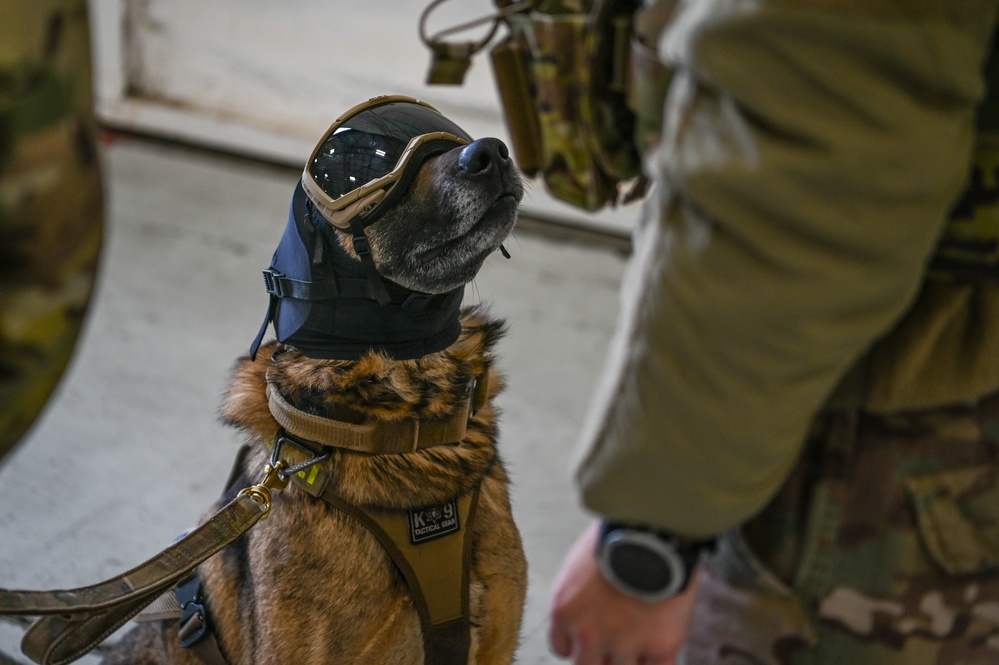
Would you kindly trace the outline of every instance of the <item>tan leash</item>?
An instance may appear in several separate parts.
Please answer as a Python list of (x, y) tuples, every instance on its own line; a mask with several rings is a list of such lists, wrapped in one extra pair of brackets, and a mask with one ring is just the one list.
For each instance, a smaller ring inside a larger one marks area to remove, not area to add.
[(24, 636), (22, 646), (23, 653), (40, 665), (61, 665), (81, 658), (147, 606), (189, 576), (198, 565), (226, 547), (269, 513), (271, 506), (271, 491), (286, 488), (291, 467), (283, 460), (266, 468), (266, 477), (260, 484), (247, 488), (203, 524), (162, 552), (136, 567), (118, 576), (95, 585), (68, 590), (26, 591), (0, 589), (0, 615), (39, 616)]

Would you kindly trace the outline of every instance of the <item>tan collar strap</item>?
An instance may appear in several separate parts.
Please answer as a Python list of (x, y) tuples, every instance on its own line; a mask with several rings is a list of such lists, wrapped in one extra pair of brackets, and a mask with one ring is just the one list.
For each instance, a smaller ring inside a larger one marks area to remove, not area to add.
[(270, 412), (277, 422), (288, 432), (298, 437), (328, 446), (375, 454), (407, 453), (437, 445), (460, 442), (464, 437), (468, 420), (471, 414), (471, 398), (465, 401), (451, 417), (438, 421), (424, 421), (410, 419), (394, 422), (376, 421), (354, 424), (322, 417), (302, 411), (288, 403), (273, 384), (268, 383), (267, 390)]

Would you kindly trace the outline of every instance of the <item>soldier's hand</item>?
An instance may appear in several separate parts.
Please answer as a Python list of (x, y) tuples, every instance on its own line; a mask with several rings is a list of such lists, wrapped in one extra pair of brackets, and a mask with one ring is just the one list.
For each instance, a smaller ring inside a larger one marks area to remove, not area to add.
[(576, 665), (674, 665), (687, 633), (697, 591), (699, 574), (695, 574), (688, 588), (681, 594), (658, 603), (648, 603), (624, 594), (610, 585), (599, 571), (594, 554), (600, 525), (595, 523), (583, 532), (569, 552), (556, 579), (550, 612), (549, 641), (554, 654), (571, 660)]

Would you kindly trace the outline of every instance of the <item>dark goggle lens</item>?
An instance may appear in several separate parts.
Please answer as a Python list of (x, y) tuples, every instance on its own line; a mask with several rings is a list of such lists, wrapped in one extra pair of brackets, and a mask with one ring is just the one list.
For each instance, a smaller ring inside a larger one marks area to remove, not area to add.
[(309, 174), (328, 196), (334, 200), (366, 184), (391, 172), (396, 166), (410, 140), (420, 135), (446, 131), (470, 142), (472, 138), (462, 129), (439, 113), (421, 105), (409, 102), (390, 102), (362, 110), (346, 120), (325, 138), (309, 167)]

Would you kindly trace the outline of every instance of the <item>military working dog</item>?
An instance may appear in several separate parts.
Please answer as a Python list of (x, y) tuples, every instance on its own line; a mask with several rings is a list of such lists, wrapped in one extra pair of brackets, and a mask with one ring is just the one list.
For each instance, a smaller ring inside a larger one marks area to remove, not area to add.
[[(289, 221), (307, 274), (297, 282), (312, 284), (313, 293), (295, 299), (269, 283), (277, 338), (237, 361), (221, 410), (222, 421), (244, 432), (250, 445), (218, 507), (264, 476), (276, 443), (295, 462), (329, 456), (295, 474), (286, 489), (275, 492), (269, 515), (233, 544), (197, 568), (198, 599), (208, 615), (215, 655), (179, 645), (177, 621), (153, 621), (135, 626), (105, 658), (108, 665), (147, 663), (377, 663), (381, 665), (454, 662), (456, 652), (466, 663), (509, 664), (517, 645), (526, 589), (526, 564), (520, 537), (511, 515), (507, 476), (497, 450), (497, 415), (493, 400), (504, 382), (493, 361), (505, 325), (481, 308), (458, 308), (453, 299), (512, 230), (524, 187), (504, 145), (494, 138), (441, 144), (416, 163), (391, 162), (411, 172), (398, 182), (405, 190), (385, 197), (377, 220), (362, 229), (330, 224), (298, 187)], [(404, 440), (363, 449), (367, 443), (324, 444), (321, 436), (302, 436), (302, 423), (352, 432), (398, 431)], [(455, 586), (438, 575), (457, 576), (464, 589), (458, 602), (461, 618), (443, 622), (446, 629), (427, 640), (439, 588)], [(426, 566), (423, 542), (439, 545), (459, 537), (458, 558)], [(369, 526), (382, 515), (397, 515), (407, 535), (394, 545)], [(346, 285), (380, 278), (393, 301), (377, 303), (366, 286), (352, 296)], [(315, 292), (320, 279), (341, 280), (339, 297)], [(415, 592), (405, 558), (429, 575)], [(311, 317), (319, 322), (308, 332), (286, 332)], [(285, 288), (303, 288), (272, 266), (271, 279), (285, 279)], [(273, 310), (305, 303), (312, 313)], [(377, 275), (364, 271), (364, 253), (369, 252)], [(386, 325), (402, 333), (383, 336), (382, 316), (392, 318)], [(376, 341), (364, 350), (363, 331), (371, 329)], [(460, 645), (454, 650), (432, 642), (436, 637)], [(324, 491), (312, 491), (318, 475)]]

